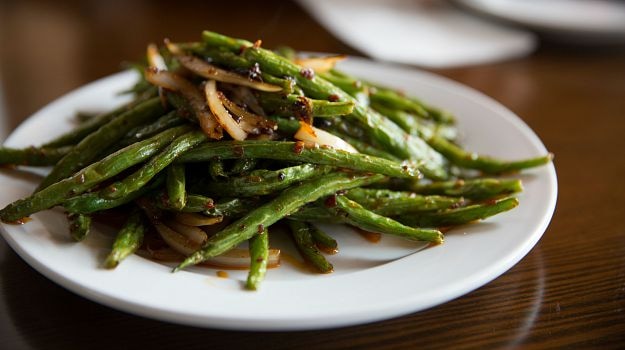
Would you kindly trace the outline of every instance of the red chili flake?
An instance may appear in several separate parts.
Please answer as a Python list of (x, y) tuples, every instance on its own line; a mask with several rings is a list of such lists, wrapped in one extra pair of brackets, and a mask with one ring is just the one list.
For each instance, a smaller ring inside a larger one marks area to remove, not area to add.
[(210, 200), (209, 200), (205, 203), (204, 204), (204, 208), (209, 209), (211, 209), (215, 207), (215, 205), (212, 199)]
[(253, 45), (254, 48), (256, 49), (260, 48), (262, 44), (262, 40), (259, 39), (255, 41)]
[(260, 263), (265, 259), (262, 257), (258, 257), (256, 260), (256, 262)]
[(300, 141), (297, 141), (294, 146), (294, 150), (293, 148), (294, 153), (299, 154), (301, 154), (305, 146), (304, 142)]
[(309, 100), (305, 96), (300, 96), (297, 100), (293, 105), (294, 109), (293, 110), (294, 115), (300, 120), (306, 121), (309, 125), (312, 120), (312, 106)]
[(264, 226), (263, 224), (259, 224), (257, 228), (258, 235), (259, 234), (263, 234), (264, 230)]
[(324, 205), (329, 208), (332, 208), (337, 206), (337, 199), (336, 195), (331, 195), (333, 196), (329, 196), (324, 202)]
[(313, 79), (315, 75), (314, 70), (313, 70), (310, 68), (304, 68), (300, 70), (300, 74), (305, 78), (309, 80), (311, 80)]
[(241, 54), (248, 48), (244, 45), (241, 45), (239, 48), (239, 54)]
[(328, 100), (331, 102), (337, 102), (339, 100), (339, 96), (335, 94), (330, 94), (332, 95), (328, 96)]

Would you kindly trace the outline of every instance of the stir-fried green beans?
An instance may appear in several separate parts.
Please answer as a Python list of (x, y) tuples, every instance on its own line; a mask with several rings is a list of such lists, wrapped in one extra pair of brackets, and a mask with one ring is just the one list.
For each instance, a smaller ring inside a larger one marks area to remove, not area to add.
[(104, 266), (109, 269), (117, 267), (122, 260), (133, 253), (140, 248), (147, 227), (141, 216), (142, 215), (139, 210), (135, 209), (131, 214), (117, 235), (111, 251), (104, 262)]
[[(156, 66), (136, 65), (145, 73), (133, 89), (136, 98), (126, 105), (84, 119), (76, 128), (42, 145), (23, 148), (0, 147), (0, 165), (53, 166), (32, 196), (17, 200), (0, 210), (0, 220), (6, 223), (25, 223), (24, 217), (60, 205), (67, 214), (70, 236), (77, 241), (84, 239), (98, 218), (119, 216), (124, 222), (103, 265), (112, 269), (134, 252), (159, 260), (179, 260), (175, 271), (215, 258), (247, 242), (250, 260), (235, 268), (249, 267), (245, 288), (257, 291), (277, 250), (270, 247), (269, 227), (280, 221), (287, 224), (295, 245), (306, 262), (317, 272), (330, 273), (334, 268), (321, 253), (337, 253), (339, 242), (313, 224), (318, 223), (348, 224), (360, 230), (391, 235), (415, 241), (442, 243), (444, 239), (438, 228), (466, 224), (510, 210), (519, 204), (514, 195), (522, 190), (520, 179), (472, 176), (476, 173), (497, 174), (514, 172), (549, 163), (551, 154), (524, 160), (506, 161), (468, 152), (457, 145), (455, 117), (443, 110), (395, 90), (351, 76), (333, 67), (342, 56), (331, 59), (298, 57), (294, 50), (269, 51), (252, 42), (204, 31), (200, 43), (169, 43), (157, 55), (150, 45), (147, 61)], [(164, 60), (167, 70), (155, 63)]]

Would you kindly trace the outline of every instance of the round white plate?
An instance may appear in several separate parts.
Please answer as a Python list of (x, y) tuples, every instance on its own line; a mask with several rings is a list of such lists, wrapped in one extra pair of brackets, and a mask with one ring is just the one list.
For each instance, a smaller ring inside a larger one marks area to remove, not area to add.
[(478, 12), (550, 35), (553, 37), (578, 43), (594, 44), (625, 44), (625, 5), (622, 1), (604, 0), (542, 0), (538, 1), (518, 0), (457, 0), (460, 4)]
[[(100, 267), (112, 240), (98, 228), (82, 243), (74, 243), (68, 238), (67, 225), (60, 209), (50, 210), (32, 215), (33, 220), (22, 226), (2, 225), (2, 234), (11, 247), (30, 265), (55, 282), (82, 296), (111, 307), (147, 317), (188, 325), (241, 330), (295, 330), (337, 327), (377, 321), (418, 311), (446, 302), (480, 287), (505, 272), (527, 254), (545, 231), (555, 207), (557, 188), (554, 166), (549, 165), (521, 175), (526, 190), (520, 195), (521, 206), (511, 211), (477, 224), (457, 228), (447, 233), (445, 244), (419, 251), (420, 246), (410, 242), (384, 237), (379, 244), (370, 243), (349, 229), (337, 226), (324, 226), (339, 240), (340, 252), (328, 258), (335, 265), (335, 272), (326, 276), (307, 273), (285, 258), (281, 267), (269, 270), (265, 281), (256, 293), (241, 288), (246, 275), (244, 271), (228, 271), (230, 278), (217, 278), (215, 269), (195, 268), (173, 274), (168, 266), (132, 255), (112, 272)], [(340, 67), (353, 74), (399, 88), (432, 104), (449, 110), (457, 115), (465, 144), (472, 150), (511, 159), (543, 155), (547, 151), (536, 135), (517, 117), (498, 103), (475, 91), (449, 80), (423, 72), (352, 58)], [(130, 86), (136, 77), (130, 72), (123, 72), (89, 84), (55, 101), (34, 115), (12, 133), (5, 145), (17, 147), (47, 140), (71, 128), (71, 119), (76, 111), (108, 109), (126, 99), (115, 94)], [(0, 173), (0, 206), (31, 194), (37, 180), (36, 173), (2, 169)], [(286, 242), (277, 242), (288, 253), (293, 248)]]

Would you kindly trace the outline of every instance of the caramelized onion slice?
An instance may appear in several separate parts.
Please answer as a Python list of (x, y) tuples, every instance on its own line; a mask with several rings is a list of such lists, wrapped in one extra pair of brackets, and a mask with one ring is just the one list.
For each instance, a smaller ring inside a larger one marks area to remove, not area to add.
[(221, 126), (217, 122), (215, 118), (211, 113), (201, 92), (189, 81), (177, 74), (170, 72), (157, 70), (151, 67), (146, 70), (145, 74), (146, 80), (159, 87), (178, 92), (188, 101), (199, 122), (201, 128), (207, 136), (213, 139), (222, 139), (222, 134)]
[(176, 221), (182, 224), (190, 226), (207, 226), (216, 224), (222, 222), (223, 218), (222, 216), (210, 217), (200, 214), (196, 213), (192, 213), (180, 212), (181, 213), (176, 213), (175, 218)]
[(167, 38), (165, 38), (164, 41), (165, 47), (174, 55), (180, 55), (184, 54), (182, 48), (181, 50), (180, 46), (172, 42)]
[(269, 92), (276, 92), (283, 91), (281, 87), (274, 85), (248, 79), (248, 78), (232, 72), (214, 66), (199, 58), (188, 55), (178, 55), (177, 58), (184, 67), (196, 74), (205, 78), (233, 84), (246, 86), (257, 90)]
[(337, 55), (333, 56), (320, 57), (302, 58), (295, 58), (293, 62), (303, 67), (313, 69), (317, 73), (322, 73), (327, 72), (334, 68), (337, 62), (344, 60), (347, 57), (344, 55)]
[(154, 43), (150, 43), (147, 47), (147, 57), (148, 63), (150, 67), (153, 67), (159, 70), (167, 70), (167, 67), (163, 58), (160, 54), (158, 48)]
[(240, 118), (239, 124), (244, 131), (251, 134), (257, 134), (262, 133), (267, 130), (277, 130), (277, 123), (274, 121), (250, 112), (231, 101), (222, 94), (218, 94), (225, 108), (235, 115)]
[(173, 249), (178, 252), (186, 256), (193, 254), (196, 251), (200, 249), (202, 245), (195, 242), (186, 237), (180, 233), (175, 231), (167, 226), (163, 223), (156, 220), (152, 220), (152, 223), (155, 228), (164, 241)]
[(206, 98), (209, 106), (217, 121), (230, 136), (235, 140), (241, 141), (247, 138), (247, 134), (224, 107), (219, 96), (216, 86), (216, 80), (210, 80), (206, 83), (205, 90)]
[(316, 128), (307, 123), (300, 121), (300, 127), (294, 136), (295, 139), (303, 141), (306, 143), (313, 143), (315, 144), (329, 146), (335, 149), (343, 150), (352, 153), (359, 153), (356, 149), (348, 143), (342, 139), (321, 129)]
[(163, 223), (167, 226), (188, 239), (199, 245), (203, 245), (208, 238), (207, 234), (201, 229), (195, 226), (186, 225), (175, 220), (168, 220)]

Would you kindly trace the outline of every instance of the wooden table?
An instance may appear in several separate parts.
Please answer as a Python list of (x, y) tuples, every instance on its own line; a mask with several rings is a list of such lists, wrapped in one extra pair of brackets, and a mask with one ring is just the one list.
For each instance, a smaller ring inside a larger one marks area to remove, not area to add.
[[(423, 312), (372, 324), (331, 330), (284, 333), (257, 333), (200, 329), (164, 323), (130, 315), (97, 304), (70, 293), (43, 277), (26, 264), (0, 240), (0, 347), (5, 349), (46, 348), (185, 348), (336, 348), (366, 347), (371, 348), (542, 348), (553, 347), (614, 348), (625, 347), (625, 53), (621, 50), (560, 47), (546, 43), (529, 57), (496, 64), (434, 71), (488, 94), (518, 114), (541, 138), (549, 150), (555, 153), (560, 193), (555, 216), (541, 241), (519, 264), (489, 284), (465, 296)], [(262, 38), (266, 47), (284, 44), (308, 50), (359, 54), (333, 37), (293, 3), (277, 1), (260, 4), (230, 1), (212, 5), (179, 1), (146, 2), (67, 1), (60, 4), (43, 1), (6, 1), (0, 3), (0, 71), (10, 129), (53, 99), (82, 84), (117, 71), (121, 60), (141, 57), (146, 42), (169, 37), (176, 40), (194, 40), (205, 27), (245, 38)]]

